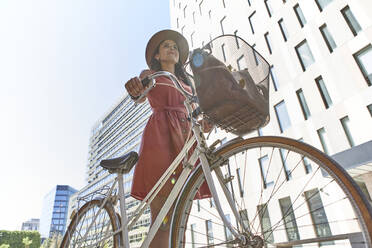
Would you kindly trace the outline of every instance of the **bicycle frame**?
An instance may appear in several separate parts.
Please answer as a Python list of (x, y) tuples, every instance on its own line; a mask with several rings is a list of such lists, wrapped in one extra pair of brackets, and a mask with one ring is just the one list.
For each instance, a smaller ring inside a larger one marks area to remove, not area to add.
[[(241, 240), (243, 244), (246, 243), (245, 237), (241, 235), (235, 230), (227, 219), (222, 209), (210, 168), (211, 165), (207, 157), (208, 149), (205, 138), (201, 130), (200, 126), (195, 118), (191, 118), (193, 110), (192, 106), (193, 98), (189, 93), (185, 91), (174, 75), (168, 72), (161, 71), (148, 76), (151, 80), (150, 85), (136, 101), (138, 102), (141, 99), (156, 85), (155, 78), (161, 76), (166, 76), (171, 79), (175, 87), (180, 93), (184, 95), (186, 99), (184, 103), (190, 117), (192, 124), (192, 128), (193, 134), (186, 143), (181, 151), (144, 199), (136, 209), (132, 218), (128, 220), (125, 205), (124, 185), (123, 180), (123, 174), (118, 174), (108, 193), (108, 197), (104, 200), (97, 213), (97, 216), (110, 196), (117, 182), (118, 183), (119, 191), (120, 208), (121, 224), (121, 228), (114, 233), (107, 236), (111, 236), (121, 232), (123, 243), (119, 246), (129, 247), (129, 241), (128, 232), (134, 225), (161, 189), (171, 176), (181, 162), (183, 162), (183, 169), (178, 179), (154, 222), (151, 226), (147, 236), (140, 248), (147, 248), (150, 244), (156, 233), (160, 227), (163, 220), (178, 197), (183, 187), (194, 167), (194, 165), (199, 158), (209, 188), (217, 210), (224, 224), (231, 232), (235, 237)], [(244, 226), (240, 219), (231, 194), (226, 187), (222, 179), (223, 177), (221, 171), (217, 169), (217, 176), (227, 200), (235, 217), (243, 230)], [(186, 158), (196, 141), (197, 146), (190, 157)]]

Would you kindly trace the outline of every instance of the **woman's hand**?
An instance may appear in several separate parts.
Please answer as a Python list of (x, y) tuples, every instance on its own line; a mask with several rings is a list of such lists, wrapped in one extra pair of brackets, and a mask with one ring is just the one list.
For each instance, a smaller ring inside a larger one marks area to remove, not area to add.
[[(140, 75), (139, 77), (134, 77), (127, 81), (125, 85), (125, 87), (129, 95), (135, 98), (136, 97), (140, 96), (144, 91), (145, 89), (142, 84), (141, 81), (141, 80), (151, 74), (151, 71), (149, 70), (143, 70)], [(144, 97), (143, 102), (145, 99)]]
[(205, 133), (209, 133), (214, 127), (214, 125), (207, 120), (205, 119), (203, 119), (199, 121), (199, 123), (201, 126), (202, 131)]

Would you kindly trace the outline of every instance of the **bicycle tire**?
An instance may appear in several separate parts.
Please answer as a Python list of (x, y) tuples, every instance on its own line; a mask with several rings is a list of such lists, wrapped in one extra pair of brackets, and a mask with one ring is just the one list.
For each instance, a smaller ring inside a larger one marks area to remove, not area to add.
[[(230, 176), (234, 176), (229, 187), (224, 185), (234, 196), (234, 203), (239, 211), (239, 221), (243, 220), (243, 227), (234, 222), (234, 215), (230, 213), (232, 217), (231, 223), (238, 232), (246, 236), (253, 243), (243, 245), (237, 240), (233, 240), (219, 218), (217, 211), (213, 209), (211, 201), (207, 207), (208, 200), (195, 201), (194, 197), (200, 185), (205, 181), (201, 166), (198, 166), (185, 184), (176, 204), (171, 224), (170, 247), (264, 247), (288, 247), (314, 244), (319, 245), (336, 244), (335, 248), (347, 244), (341, 247), (352, 247), (348, 245), (361, 245), (359, 247), (371, 248), (372, 226), (372, 212), (371, 207), (356, 183), (339, 164), (322, 152), (307, 144), (289, 138), (270, 136), (261, 136), (231, 143), (216, 150), (214, 155), (223, 157), (230, 162), (219, 166), (210, 165), (215, 178), (216, 168), (226, 167), (224, 172), (228, 172)], [(273, 162), (272, 171), (277, 172), (276, 177), (270, 177), (269, 164), (259, 163), (267, 155), (266, 161)], [(231, 167), (237, 167), (239, 162), (244, 170), (241, 175), (231, 173)], [(288, 163), (290, 179), (286, 176), (284, 163), (295, 162), (292, 168)], [(247, 186), (239, 187), (239, 180), (245, 182), (249, 172), (248, 180)], [(228, 213), (229, 208), (227, 203), (220, 199), (221, 203)], [(217, 234), (207, 231), (209, 225), (216, 227), (212, 230)], [(311, 165), (311, 171), (307, 173), (306, 166)], [(285, 160), (280, 155), (284, 150)], [(276, 160), (281, 157), (281, 166)], [(249, 237), (247, 229), (254, 237)], [(288, 207), (282, 207), (286, 201)], [(256, 155), (254, 159), (246, 160), (251, 157)], [(315, 169), (315, 163), (320, 167)], [(273, 183), (267, 184), (273, 178)], [(260, 188), (255, 194), (254, 190)], [(243, 189), (243, 198), (241, 188)]]
[(121, 232), (118, 233), (105, 240), (101, 240), (109, 232), (113, 233), (120, 228), (120, 219), (109, 201), (107, 202), (100, 212), (94, 224), (93, 230), (89, 231), (89, 234), (85, 240), (81, 240), (86, 232), (86, 228), (91, 224), (92, 218), (100, 207), (102, 205), (103, 199), (94, 199), (84, 204), (73, 217), (63, 238), (60, 248), (79, 247), (110, 247), (119, 248), (122, 243)]

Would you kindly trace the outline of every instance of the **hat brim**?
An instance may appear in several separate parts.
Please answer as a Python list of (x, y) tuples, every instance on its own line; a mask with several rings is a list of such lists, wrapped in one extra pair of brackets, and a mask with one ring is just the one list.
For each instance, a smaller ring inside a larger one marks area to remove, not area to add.
[(172, 40), (177, 43), (179, 54), (179, 60), (181, 64), (185, 63), (187, 59), (189, 54), (189, 50), (188, 43), (184, 36), (178, 32), (173, 30), (163, 30), (156, 33), (151, 37), (147, 44), (145, 56), (147, 65), (150, 67), (152, 57), (153, 57), (156, 50), (160, 43), (165, 40)]

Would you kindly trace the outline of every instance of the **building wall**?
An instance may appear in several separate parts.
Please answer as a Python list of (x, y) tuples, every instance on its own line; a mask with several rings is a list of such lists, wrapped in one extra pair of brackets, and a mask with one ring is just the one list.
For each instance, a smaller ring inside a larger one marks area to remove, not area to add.
[(22, 224), (21, 230), (35, 231), (39, 231), (40, 221), (40, 219), (31, 219), (23, 223)]
[(71, 187), (67, 185), (57, 185), (45, 196), (43, 202), (43, 206), (40, 223), (40, 233), (42, 238), (46, 238), (51, 237), (57, 232), (63, 235), (66, 229), (66, 224), (68, 209), (68, 204), (70, 196), (77, 191)]
[[(366, 79), (354, 56), (372, 43), (372, 19), (369, 13), (372, 11), (372, 2), (364, 0), (332, 0), (321, 12), (314, 0), (261, 1), (255, 0), (202, 0), (190, 1), (170, 0), (171, 27), (183, 34), (190, 44), (190, 50), (204, 45), (214, 38), (224, 34), (236, 34), (245, 40), (267, 59), (273, 69), (270, 79), (270, 123), (259, 130), (261, 135), (277, 135), (300, 139), (332, 155), (349, 149), (372, 140), (372, 115), (371, 111), (372, 97), (371, 81)], [(305, 40), (315, 61), (303, 70), (295, 49)], [(285, 103), (291, 124), (285, 130), (281, 131), (274, 106), (282, 101)], [(354, 36), (341, 12), (348, 5), (361, 28)], [(332, 101), (329, 107), (324, 104), (315, 79), (321, 76)], [(311, 115), (305, 120), (296, 92), (302, 88)], [(330, 51), (320, 31), (325, 23), (337, 47)], [(220, 130), (211, 134), (209, 142), (213, 142), (217, 139), (228, 140), (236, 136)], [(196, 232), (206, 233), (205, 223), (201, 223), (197, 218), (190, 217), (189, 224), (195, 224)], [(297, 184), (301, 182), (301, 178), (295, 178), (287, 183), (288, 195), (294, 192)], [(301, 26), (294, 9), (298, 4), (306, 20), (305, 25)], [(341, 121), (346, 115), (348, 119), (348, 126), (353, 142), (349, 141)], [(369, 77), (372, 78), (372, 47), (365, 64), (369, 72)], [(280, 209), (269, 207), (270, 218), (280, 219)], [(224, 228), (214, 225), (214, 237), (224, 237)], [(324, 127), (327, 151), (323, 148), (318, 132)], [(285, 41), (278, 23), (282, 18), (288, 34)], [(245, 202), (255, 202), (255, 192), (249, 192)], [(314, 188), (322, 184), (323, 176), (317, 174)], [(326, 210), (330, 219), (337, 217), (336, 211)], [(199, 203), (209, 210), (209, 200), (203, 200)], [(271, 53), (264, 36), (269, 33)], [(244, 137), (258, 136), (259, 132), (254, 132)], [(286, 236), (276, 234), (276, 242)], [(256, 213), (257, 206), (251, 205), (252, 211)], [(370, 180), (370, 174), (362, 176), (366, 180)], [(255, 182), (253, 180), (250, 189), (254, 188)], [(334, 191), (333, 197), (339, 194)], [(205, 243), (205, 237), (200, 241)], [(271, 10), (270, 16), (267, 8)]]
[[(89, 146), (89, 150), (87, 168), (87, 185), (74, 195), (70, 201), (70, 208), (69, 217), (74, 210), (80, 207), (82, 203), (77, 199), (98, 189), (104, 185), (109, 185), (113, 182), (114, 176), (109, 174), (99, 166), (100, 161), (104, 159), (119, 157), (131, 151), (137, 151), (138, 153), (143, 130), (151, 113), (151, 109), (148, 103), (140, 104), (135, 104), (127, 94), (124, 94), (93, 126)], [(146, 234), (150, 221), (149, 211), (147, 210), (145, 215), (141, 217), (140, 222), (130, 231), (129, 236), (131, 247), (139, 247), (143, 238)], [(133, 168), (132, 171), (124, 176), (124, 184), (126, 199), (126, 204), (128, 207), (128, 215), (130, 216), (140, 202), (129, 196), (131, 187), (133, 174)]]

